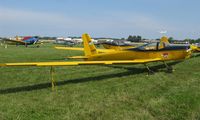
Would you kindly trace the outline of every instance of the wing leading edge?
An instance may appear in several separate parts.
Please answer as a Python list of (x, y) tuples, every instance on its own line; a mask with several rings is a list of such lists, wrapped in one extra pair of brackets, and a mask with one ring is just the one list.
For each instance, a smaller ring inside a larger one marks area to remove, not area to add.
[(140, 59), (130, 60), (114, 61), (83, 61), (67, 62), (34, 62), (30, 63), (32, 62), (28, 63), (6, 63), (0, 64), (0, 67), (9, 66), (7, 67), (12, 66), (70, 66), (85, 65), (105, 65), (120, 64), (139, 64), (151, 62), (161, 61), (161, 59), (160, 58), (156, 58), (154, 59)]
[(17, 40), (12, 40), (6, 39), (5, 41), (9, 43), (14, 43), (23, 44), (24, 46), (25, 42)]

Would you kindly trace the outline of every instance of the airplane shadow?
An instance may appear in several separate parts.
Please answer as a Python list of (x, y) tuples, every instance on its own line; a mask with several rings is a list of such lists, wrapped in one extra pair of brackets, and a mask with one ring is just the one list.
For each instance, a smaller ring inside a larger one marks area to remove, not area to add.
[[(118, 66), (113, 65), (115, 66), (111, 65), (110, 66), (108, 65), (104, 65), (102, 66), (114, 68), (123, 69), (134, 71), (135, 69), (139, 69), (141, 68), (137, 68), (129, 67), (122, 66), (116, 65)], [(156, 72), (160, 71), (160, 69), (165, 68), (167, 67), (163, 64), (160, 64), (158, 65), (151, 66), (147, 65), (151, 68), (150, 69)], [(173, 61), (175, 62), (171, 62), (167, 63), (168, 66), (172, 66), (172, 68), (174, 64), (175, 65), (181, 62), (184, 62), (182, 61)], [(147, 72), (146, 68), (144, 66), (145, 71)]]
[(200, 57), (200, 54), (198, 53), (192, 56), (194, 59), (196, 57)]
[(47, 59), (50, 60), (56, 60), (63, 61), (67, 59), (65, 58), (55, 58), (53, 59)]
[[(83, 83), (91, 81), (98, 81), (105, 80), (111, 78), (116, 78), (130, 75), (139, 74), (140, 74), (148, 71), (147, 70), (144, 66), (144, 68), (134, 68), (119, 66), (108, 66), (106, 67), (118, 68), (127, 69), (127, 71), (119, 73), (108, 74), (96, 76), (94, 76), (83, 78), (79, 78), (68, 80), (60, 81), (56, 82), (56, 86), (61, 86), (71, 84)], [(42, 83), (38, 84), (23, 86), (19, 87), (11, 88), (0, 89), (0, 94), (7, 94), (11, 93), (26, 92), (36, 90), (42, 90), (40, 89), (50, 88), (51, 86), (51, 82), (45, 82), (47, 83)], [(162, 65), (159, 65), (151, 67), (152, 70), (159, 70), (157, 69), (165, 68), (165, 66), (161, 64)], [(178, 62), (174, 62), (168, 63), (169, 66), (174, 65), (179, 63), (180, 61)]]

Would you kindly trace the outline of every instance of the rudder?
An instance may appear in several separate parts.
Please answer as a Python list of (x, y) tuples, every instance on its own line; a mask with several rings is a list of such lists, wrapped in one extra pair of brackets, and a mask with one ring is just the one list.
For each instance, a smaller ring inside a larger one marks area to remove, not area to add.
[(87, 34), (86, 33), (82, 35), (83, 42), (84, 46), (84, 50), (85, 56), (90, 56), (94, 54), (97, 54), (98, 53), (94, 44), (92, 41), (91, 37)]
[(169, 41), (167, 37), (165, 36), (163, 36), (160, 41), (161, 42), (168, 44), (169, 44)]
[(165, 36), (163, 36), (160, 40), (159, 48), (157, 49), (162, 49), (163, 48), (168, 44), (170, 44), (167, 37)]

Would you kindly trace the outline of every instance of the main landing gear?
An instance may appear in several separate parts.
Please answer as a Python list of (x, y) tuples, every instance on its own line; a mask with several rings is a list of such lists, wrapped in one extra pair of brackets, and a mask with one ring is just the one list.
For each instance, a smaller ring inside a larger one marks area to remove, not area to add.
[(164, 64), (167, 69), (168, 74), (169, 73), (173, 73), (174, 70), (172, 66), (169, 66), (164, 60), (163, 62)]
[(146, 67), (148, 71), (148, 75), (153, 75), (155, 72), (148, 67), (147, 64), (144, 64), (145, 68)]
[[(169, 66), (164, 60), (163, 63), (165, 66), (167, 70), (167, 73), (173, 73), (174, 70), (172, 66)], [(148, 75), (151, 75), (155, 73), (154, 71), (149, 68), (150, 67), (146, 65), (148, 64), (144, 64), (144, 65), (148, 71)]]

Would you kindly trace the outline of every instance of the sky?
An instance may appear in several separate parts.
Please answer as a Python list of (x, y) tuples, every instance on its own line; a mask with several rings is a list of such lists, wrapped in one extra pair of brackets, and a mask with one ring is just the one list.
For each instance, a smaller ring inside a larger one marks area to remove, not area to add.
[(89, 33), (93, 37), (103, 37), (126, 38), (130, 35), (140, 35), (144, 38), (154, 39), (162, 36), (161, 31), (167, 31), (166, 35), (175, 39), (183, 39), (190, 38), (195, 39), (200, 38), (200, 13), (199, 15), (200, 7), (200, 0), (0, 0), (0, 37), (9, 37), (18, 35), (22, 36), (31, 35), (63, 37), (72, 36), (80, 36), (84, 33)]

